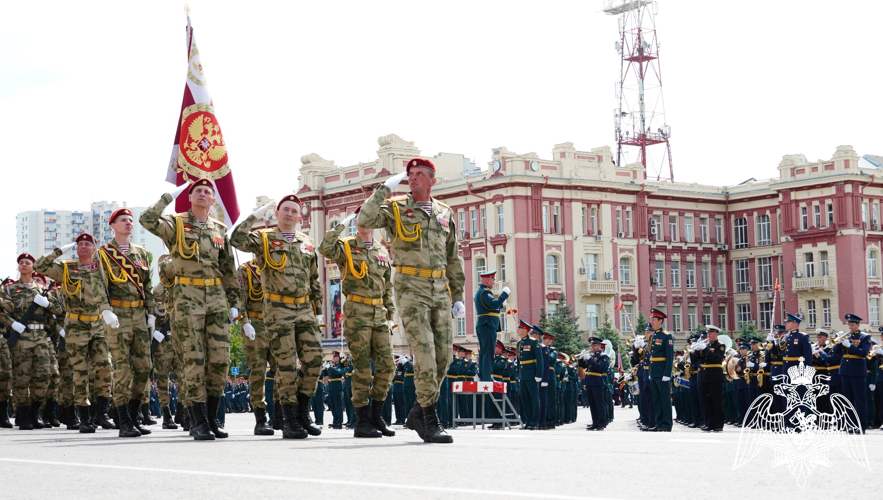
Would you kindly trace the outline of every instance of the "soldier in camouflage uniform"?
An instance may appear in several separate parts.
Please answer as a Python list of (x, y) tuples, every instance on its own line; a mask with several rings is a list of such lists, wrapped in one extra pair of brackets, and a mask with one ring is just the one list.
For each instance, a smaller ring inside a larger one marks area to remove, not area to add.
[[(355, 414), (354, 437), (367, 437), (394, 436), (395, 432), (387, 426), (382, 417), (384, 403), (391, 385), (395, 365), (390, 338), (395, 310), (391, 277), (391, 263), (388, 252), (373, 236), (373, 229), (362, 228), (356, 224), (357, 235), (340, 239), (339, 236), (360, 211), (361, 207), (327, 232), (319, 248), (319, 253), (336, 262), (342, 274), (341, 287), (346, 300), (343, 307), (343, 331), (352, 356), (353, 373), (352, 380), (352, 402)], [(375, 371), (372, 376), (371, 363), (373, 359)], [(370, 396), (370, 410), (367, 403)]]
[[(436, 408), (442, 380), (446, 372), (452, 345), (452, 317), (462, 317), (466, 314), (463, 302), (465, 277), (458, 254), (453, 210), (431, 197), (431, 188), (436, 182), (434, 165), (426, 159), (415, 159), (408, 162), (405, 172), (392, 177), (376, 189), (371, 197), (364, 203), (357, 220), (359, 226), (367, 228), (385, 228), (393, 241), (391, 245), (396, 272), (394, 282), (399, 307), (409, 345), (415, 356), (415, 379), (417, 399), (406, 421), (406, 426), (416, 431), (425, 442), (448, 443), (453, 441), (440, 424)], [(406, 177), (409, 179), (410, 194), (387, 199), (392, 189)]]
[(239, 268), (239, 279), (249, 319), (255, 330), (255, 338), (251, 339), (247, 337), (243, 338), (243, 348), (248, 364), (251, 369), (248, 383), (250, 388), (249, 396), (255, 419), (254, 435), (274, 436), (274, 430), (268, 422), (265, 397), (266, 369), (268, 363), (273, 364), (273, 357), (270, 347), (270, 339), (264, 324), (263, 315), (263, 301), (264, 293), (261, 283), (259, 267), (256, 261), (252, 260), (243, 264)]
[[(8, 414), (12, 374), (12, 366), (10, 352), (6, 340), (0, 332), (0, 428), (12, 428), (12, 423), (9, 421)], [(5, 325), (11, 324), (11, 320), (1, 316), (0, 319)], [(3, 330), (7, 330), (4, 325)]]
[[(131, 211), (124, 207), (113, 212), (108, 221), (115, 235), (111, 241), (98, 249), (111, 307), (119, 319), (120, 327), (108, 331), (108, 343), (114, 367), (114, 385), (113, 396), (119, 430), (119, 437), (136, 437), (152, 433), (142, 426), (137, 413), (143, 402), (149, 399), (147, 389), (151, 367), (149, 330), (154, 330), (156, 319), (154, 313), (155, 303), (150, 283), (149, 259), (147, 249), (129, 242), (134, 223)], [(141, 408), (143, 413), (148, 414), (145, 408)]]
[[(171, 327), (170, 312), (169, 308), (173, 306), (169, 290), (163, 283), (158, 283), (153, 289), (153, 293), (155, 304), (154, 314), (157, 318), (161, 329), (165, 332), (155, 332), (155, 338), (159, 343), (153, 354), (153, 364), (157, 374), (157, 391), (163, 419), (162, 428), (175, 430), (179, 427), (173, 422), (170, 407), (170, 396), (169, 392), (170, 378), (170, 373), (173, 369), (177, 375), (180, 371), (178, 360), (170, 335)], [(170, 258), (165, 254), (166, 259)]]
[[(182, 368), (184, 364), (184, 346), (181, 335), (176, 334), (175, 306), (173, 295), (175, 280), (175, 274), (174, 263), (171, 255), (165, 254), (157, 259), (158, 272), (163, 292), (157, 292), (158, 287), (153, 290), (157, 301), (162, 301), (164, 305), (165, 315), (164, 321), (169, 321), (168, 340), (175, 357), (176, 374), (178, 385), (178, 400), (176, 416), (180, 416), (177, 420), (181, 425), (183, 431), (190, 432), (191, 428), (191, 420), (190, 409), (192, 402), (189, 398), (188, 384), (185, 372)], [(159, 310), (157, 308), (157, 316), (161, 316)], [(166, 344), (165, 348), (170, 347)]]
[[(82, 233), (75, 241), (39, 258), (33, 268), (60, 283), (66, 312), (64, 329), (66, 333), (66, 348), (73, 373), (74, 397), (80, 422), (79, 429), (80, 433), (94, 433), (96, 428), (89, 410), (90, 378), (97, 398), (94, 410), (95, 422), (107, 430), (114, 427), (107, 415), (110, 399), (113, 373), (106, 336), (106, 327), (119, 328), (119, 320), (110, 307), (107, 292), (99, 263), (93, 259), (95, 252), (95, 240), (89, 233)], [(78, 259), (59, 262), (54, 261), (73, 246), (76, 246)]]
[[(308, 235), (295, 230), (301, 219), (301, 202), (295, 195), (287, 195), (276, 206), (277, 228), (249, 231), (256, 219), (262, 216), (273, 204), (267, 204), (248, 217), (233, 231), (231, 242), (238, 250), (254, 253), (254, 262), (259, 266), (264, 293), (263, 300), (263, 313), (270, 343), (269, 347), (276, 364), (274, 396), (278, 396), (284, 418), (283, 437), (300, 439), (321, 434), (321, 429), (313, 424), (309, 411), (310, 398), (315, 394), (323, 358), (316, 311), (322, 307), (323, 293), (319, 283), (317, 257), (313, 242)], [(301, 375), (297, 374), (296, 358), (301, 362)]]
[[(223, 394), (230, 358), (230, 320), (240, 319), (241, 296), (235, 273), (234, 258), (226, 235), (227, 229), (221, 222), (208, 216), (215, 201), (215, 187), (209, 180), (201, 179), (189, 186), (184, 184), (170, 194), (164, 194), (161, 199), (142, 213), (139, 220), (144, 228), (160, 237), (170, 249), (175, 272), (175, 282), (172, 293), (175, 310), (175, 335), (181, 337), (184, 356), (183, 371), (185, 376), (193, 423), (190, 430), (196, 440), (211, 440), (228, 436), (218, 421), (217, 414)], [(163, 216), (162, 212), (184, 189), (188, 190), (191, 209), (186, 213)], [(241, 317), (243, 332), (253, 334), (253, 330), (246, 317)]]
[(47, 286), (47, 279), (39, 273), (34, 273), (33, 278), (36, 283), (47, 292), (47, 297), (50, 302), (49, 308), (52, 313), (47, 315), (44, 331), (47, 338), (47, 344), (49, 364), (49, 378), (44, 405), (42, 410), (44, 427), (61, 427), (57, 416), (58, 405), (57, 400), (61, 377), (57, 355), (57, 345), (60, 338), (58, 333), (63, 325), (59, 319), (63, 320), (63, 309), (55, 294)]
[(62, 421), (68, 430), (79, 430), (79, 422), (74, 404), (73, 371), (66, 346), (64, 326), (64, 307), (63, 294), (58, 287), (59, 283), (55, 281), (53, 286), (54, 290), (50, 294), (50, 301), (58, 302), (63, 312), (54, 319), (57, 324), (58, 343), (57, 354), (59, 370), (59, 387), (58, 391), (59, 413)]

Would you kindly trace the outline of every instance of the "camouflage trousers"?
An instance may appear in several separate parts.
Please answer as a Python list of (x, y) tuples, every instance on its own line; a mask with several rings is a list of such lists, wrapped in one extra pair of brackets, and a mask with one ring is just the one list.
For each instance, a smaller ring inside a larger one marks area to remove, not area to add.
[(0, 336), (0, 402), (5, 402), (9, 400), (12, 376), (12, 364), (8, 345), (5, 339)]
[[(168, 389), (170, 380), (169, 376), (172, 371), (178, 372), (178, 360), (170, 339), (166, 337), (158, 346), (153, 355), (153, 365), (156, 370), (157, 378), (157, 392), (161, 408), (168, 407), (170, 403), (170, 397)], [(149, 396), (149, 387), (147, 395)]]
[(174, 332), (180, 339), (183, 358), (182, 368), (186, 382), (186, 389), (180, 393), (186, 393), (188, 404), (203, 403), (209, 396), (223, 398), (227, 372), (230, 361), (230, 333), (229, 316), (226, 312), (201, 315), (185, 315), (176, 310)]
[[(386, 399), (394, 375), (395, 365), (393, 356), (390, 331), (387, 321), (387, 310), (383, 305), (374, 306), (366, 304), (347, 301), (344, 306), (343, 332), (352, 356), (353, 367), (352, 384), (352, 406), (357, 407), (367, 406), (369, 398), (381, 402)], [(371, 364), (374, 360), (374, 374), (372, 375)]]
[(60, 380), (58, 396), (59, 403), (64, 406), (69, 406), (73, 405), (73, 371), (69, 359), (68, 350), (58, 352), (58, 360), (60, 375)]
[(58, 396), (58, 392), (60, 388), (61, 377), (60, 376), (60, 369), (55, 347), (51, 341), (47, 341), (49, 364), (49, 382), (45, 399), (50, 400), (56, 400)]
[(185, 406), (190, 406), (191, 402), (187, 395), (189, 386), (187, 383), (186, 375), (183, 368), (184, 364), (184, 348), (181, 336), (177, 334), (175, 323), (175, 316), (173, 311), (170, 311), (171, 316), (169, 336), (163, 342), (170, 341), (177, 360), (177, 365), (178, 369), (175, 371), (178, 383), (178, 405)]
[(13, 396), (17, 405), (26, 405), (33, 401), (44, 401), (49, 382), (49, 359), (48, 346), (43, 330), (28, 331), (21, 335), (11, 350), (13, 365), (13, 375), (14, 385)]
[(113, 369), (105, 333), (105, 327), (103, 322), (86, 322), (67, 320), (65, 327), (68, 338), (66, 348), (73, 375), (74, 404), (78, 406), (90, 406), (90, 394), (98, 397), (110, 397), (113, 380)]
[(115, 406), (121, 406), (127, 404), (130, 399), (149, 400), (149, 391), (145, 392), (151, 367), (150, 354), (150, 339), (147, 326), (146, 316), (143, 308), (118, 308), (113, 311), (118, 316), (120, 324), (119, 328), (113, 329), (107, 326), (107, 342), (113, 362), (113, 402)]
[[(249, 385), (249, 398), (253, 408), (266, 408), (265, 391), (267, 364), (275, 365), (274, 354), (269, 347), (271, 343), (262, 317), (250, 317), (250, 322), (255, 330), (255, 340), (251, 340), (243, 335), (243, 350), (250, 368)], [(282, 354), (288, 357), (292, 356), (290, 347), (287, 347)], [(281, 347), (282, 341), (277, 344)]]
[(417, 401), (421, 406), (426, 407), (436, 403), (439, 398), (441, 384), (445, 377), (449, 362), (452, 348), (452, 331), (451, 300), (446, 278), (437, 279), (406, 276), (397, 272), (394, 281), (399, 314), (402, 319), (408, 343), (414, 355), (415, 384)]
[[(264, 320), (269, 340), (269, 349), (277, 365), (274, 388), (274, 398), (282, 404), (297, 405), (296, 396), (298, 392), (311, 398), (315, 393), (324, 355), (320, 339), (318, 325), (311, 301), (301, 304), (287, 304), (276, 302), (264, 301)], [(298, 357), (301, 364), (301, 369), (298, 375), (297, 364)]]

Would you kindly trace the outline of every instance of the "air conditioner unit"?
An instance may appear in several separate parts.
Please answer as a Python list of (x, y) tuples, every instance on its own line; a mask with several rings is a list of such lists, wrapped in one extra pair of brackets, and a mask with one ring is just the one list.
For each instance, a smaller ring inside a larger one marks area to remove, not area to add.
[(612, 279), (613, 277), (613, 273), (611, 272), (605, 272), (605, 279)]
[(748, 286), (745, 288), (746, 292), (750, 292), (749, 293), (754, 291), (752, 286)]
[(584, 267), (580, 267), (579, 269), (579, 273), (582, 274), (586, 274), (586, 268)]
[(706, 290), (707, 293), (714, 293), (715, 289), (714, 287), (707, 287)]
[(877, 219), (873, 219), (872, 221), (872, 225), (875, 226), (879, 225), (878, 224), (878, 220)]
[(619, 238), (625, 238), (626, 234), (625, 232), (619, 232), (618, 235)]
[(651, 277), (650, 281), (651, 285), (657, 285), (658, 283), (657, 278), (655, 277)]
[(651, 227), (655, 227), (657, 223), (656, 220), (651, 218), (649, 221), (649, 223)]
[(767, 292), (766, 294), (766, 298), (769, 299), (770, 299), (774, 298), (774, 293), (772, 292)]
[(655, 226), (651, 226), (649, 230), (649, 234), (652, 235), (656, 235), (657, 233), (657, 229)]
[(800, 271), (794, 271), (793, 273), (793, 277), (796, 278), (801, 278), (803, 277), (803, 273)]
[(726, 244), (721, 244), (720, 247), (720, 249), (725, 251), (729, 249), (728, 245)]
[(603, 241), (603, 236), (599, 234), (595, 236), (596, 240), (596, 241), (600, 242)]

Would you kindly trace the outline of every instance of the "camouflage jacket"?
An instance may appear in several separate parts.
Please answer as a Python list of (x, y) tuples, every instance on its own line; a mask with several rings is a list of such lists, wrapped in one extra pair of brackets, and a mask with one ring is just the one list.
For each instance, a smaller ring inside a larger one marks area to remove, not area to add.
[[(171, 293), (171, 288), (166, 288), (162, 283), (158, 283), (152, 290), (155, 306), (150, 312), (158, 318), (164, 317), (175, 309), (174, 308)], [(157, 320), (157, 324), (161, 323)]]
[[(413, 199), (411, 194), (389, 198), (390, 189), (381, 184), (364, 203), (357, 219), (358, 225), (365, 228), (384, 228), (393, 240), (391, 247), (393, 259), (396, 266), (407, 266), (419, 269), (437, 271), (445, 269), (452, 302), (464, 300), (465, 275), (458, 254), (453, 209), (433, 198), (431, 214), (427, 214)], [(419, 236), (413, 241), (404, 241), (413, 237), (413, 233), (419, 230)], [(398, 228), (400, 222), (406, 234), (400, 234)], [(398, 209), (400, 220), (395, 217), (394, 205)]]
[[(318, 250), (320, 254), (336, 262), (339, 268), (342, 278), (342, 294), (354, 294), (362, 297), (374, 299), (382, 298), (388, 313), (387, 318), (391, 320), (395, 314), (395, 306), (393, 296), (391, 262), (387, 251), (380, 242), (373, 240), (371, 248), (367, 248), (361, 238), (355, 237), (339, 238), (340, 233), (345, 229), (344, 224), (338, 224), (326, 233)], [(353, 270), (360, 274), (363, 263), (366, 267), (367, 273), (360, 279), (353, 275)], [(346, 249), (349, 244), (352, 267)]]
[(78, 260), (54, 261), (63, 254), (60, 248), (56, 248), (53, 252), (40, 257), (34, 265), (34, 270), (60, 282), (65, 311), (69, 314), (74, 314), (90, 316), (100, 315), (103, 311), (111, 309), (109, 303), (107, 292), (98, 260), (93, 260), (91, 265), (84, 265)]
[[(44, 289), (19, 282), (15, 282), (2, 288), (12, 307), (8, 312), (11, 320), (15, 321), (20, 319), (31, 305), (35, 297), (39, 294), (43, 292)], [(34, 310), (36, 314), (44, 317), (46, 321), (31, 320), (29, 324), (40, 324), (49, 325), (53, 319), (53, 315), (62, 315), (64, 311), (59, 302), (54, 298), (47, 294), (47, 299), (50, 303), (48, 308), (38, 307)]]
[[(98, 248), (97, 253), (103, 268), (103, 272), (108, 289), (109, 300), (131, 301), (144, 301), (143, 308), (150, 314), (154, 314), (155, 300), (150, 286), (151, 278), (147, 250), (143, 247), (131, 243), (127, 254), (123, 253), (116, 241), (111, 240), (108, 244)], [(122, 266), (128, 266), (128, 272), (124, 270)]]
[[(323, 294), (318, 277), (318, 260), (313, 242), (308, 235), (296, 230), (293, 240), (289, 243), (278, 228), (266, 229), (249, 232), (256, 218), (251, 214), (234, 229), (231, 238), (232, 245), (241, 251), (253, 253), (255, 262), (260, 270), (262, 283), (265, 294), (274, 294), (298, 298), (308, 296), (314, 307), (314, 311), (322, 311)], [(273, 264), (268, 265), (264, 255), (268, 255)], [(280, 270), (273, 269), (273, 265), (281, 266)], [(265, 248), (264, 240), (265, 236), (269, 248)], [(266, 295), (264, 300), (269, 300)]]
[(258, 266), (254, 259), (239, 266), (239, 280), (247, 311), (263, 313), (263, 300), (264, 294), (261, 282), (261, 274)]
[[(192, 212), (163, 216), (162, 211), (173, 201), (171, 195), (166, 192), (160, 200), (141, 213), (139, 220), (142, 226), (152, 233), (160, 237), (172, 251), (171, 252), (176, 278), (172, 294), (175, 305), (186, 303), (191, 314), (227, 313), (228, 306), (242, 310), (240, 292), (235, 274), (234, 257), (226, 235), (227, 227), (222, 223), (210, 217), (202, 227)], [(222, 283), (209, 286), (177, 283), (179, 278), (202, 279), (216, 279)], [(177, 226), (180, 220), (183, 241), (179, 241)]]

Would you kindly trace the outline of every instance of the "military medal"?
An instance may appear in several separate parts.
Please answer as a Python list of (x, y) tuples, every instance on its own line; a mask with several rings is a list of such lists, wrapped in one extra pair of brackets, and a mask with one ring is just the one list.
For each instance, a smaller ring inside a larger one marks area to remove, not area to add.
[(404, 215), (410, 219), (413, 219), (414, 217), (414, 213), (412, 209), (407, 209)]
[(440, 225), (445, 231), (449, 230), (449, 221), (442, 216), (439, 216), (437, 220)]
[(284, 244), (285, 243), (281, 240), (273, 240), (271, 243), (271, 248), (283, 248)]
[(305, 254), (309, 254), (313, 252), (313, 246), (306, 243), (301, 243), (300, 247), (301, 251)]

